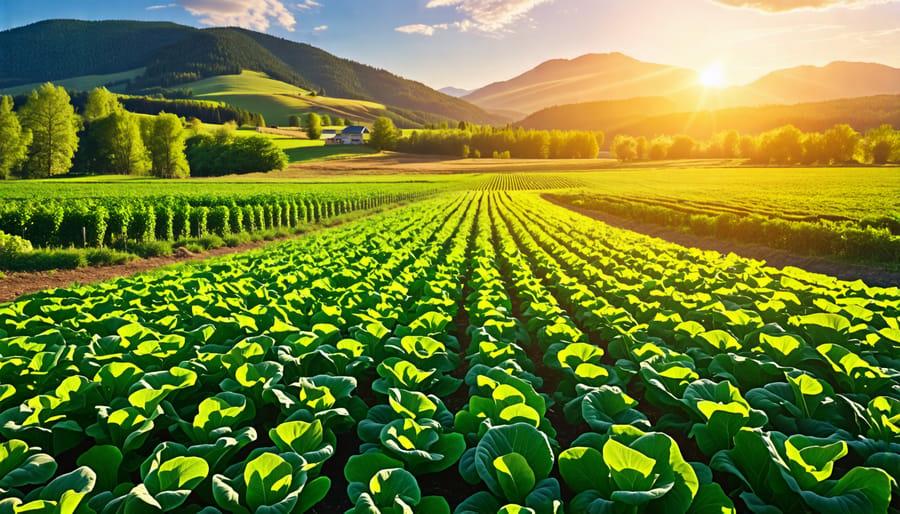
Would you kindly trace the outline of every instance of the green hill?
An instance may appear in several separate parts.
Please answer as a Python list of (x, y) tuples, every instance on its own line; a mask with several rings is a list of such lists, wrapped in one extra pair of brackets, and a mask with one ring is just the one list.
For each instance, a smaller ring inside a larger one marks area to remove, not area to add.
[(262, 114), (268, 124), (286, 125), (291, 115), (306, 112), (313, 112), (350, 119), (355, 122), (370, 123), (380, 116), (386, 116), (392, 118), (398, 126), (414, 128), (426, 123), (434, 123), (442, 121), (448, 118), (432, 113), (406, 110), (371, 101), (323, 96), (312, 96), (309, 91), (287, 83), (275, 80), (262, 73), (249, 71), (245, 71), (238, 75), (223, 75), (185, 84), (181, 86), (192, 90), (196, 99), (220, 101), (245, 110)]
[(102, 21), (50, 20), (0, 32), (0, 48), (16, 48), (15, 52), (0, 52), (0, 89), (41, 82), (117, 74), (143, 68), (143, 73), (132, 78), (127, 91), (134, 92), (153, 87), (182, 88), (199, 80), (226, 75), (238, 75), (243, 71), (260, 72), (275, 80), (305, 89), (325, 90), (329, 97), (343, 97), (382, 104), (400, 117), (394, 121), (417, 123), (434, 120), (465, 120), (477, 123), (496, 123), (505, 121), (468, 102), (435, 91), (422, 84), (358, 63), (337, 57), (312, 46), (237, 28), (200, 29), (169, 23), (126, 21)]

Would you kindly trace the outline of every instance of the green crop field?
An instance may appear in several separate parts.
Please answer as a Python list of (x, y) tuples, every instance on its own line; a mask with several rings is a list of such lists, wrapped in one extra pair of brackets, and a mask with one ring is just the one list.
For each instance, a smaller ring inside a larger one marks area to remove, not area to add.
[[(469, 186), (492, 191), (447, 192), (365, 220), (249, 252), (96, 284), (40, 292), (0, 307), (0, 508), (76, 512), (290, 512), (539, 513), (895, 512), (900, 460), (900, 289), (868, 285), (683, 247), (604, 225), (517, 189), (542, 189), (539, 176), (519, 182), (481, 178)], [(560, 178), (547, 175), (546, 187), (558, 186)]]

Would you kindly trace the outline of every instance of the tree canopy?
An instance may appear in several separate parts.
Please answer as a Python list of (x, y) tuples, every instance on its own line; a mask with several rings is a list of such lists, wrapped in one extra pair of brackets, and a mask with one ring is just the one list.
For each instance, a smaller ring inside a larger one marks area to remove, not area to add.
[(72, 159), (78, 146), (77, 132), (81, 126), (80, 118), (76, 115), (68, 94), (63, 87), (47, 83), (28, 96), (27, 102), (20, 113), (23, 126), (31, 131), (33, 137), (24, 168), (27, 177), (44, 177), (68, 173), (72, 165)]

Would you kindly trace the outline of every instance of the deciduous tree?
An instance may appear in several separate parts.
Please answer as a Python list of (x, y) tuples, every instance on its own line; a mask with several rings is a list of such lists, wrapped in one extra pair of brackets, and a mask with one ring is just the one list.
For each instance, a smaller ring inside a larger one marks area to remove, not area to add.
[(22, 128), (17, 116), (12, 109), (13, 105), (12, 98), (3, 95), (0, 99), (0, 179), (6, 179), (12, 170), (17, 168), (26, 159), (28, 147), (31, 142), (31, 131)]
[(385, 150), (394, 150), (397, 145), (398, 135), (392, 120), (386, 117), (380, 117), (374, 122), (370, 137), (369, 145), (378, 151)]
[(175, 114), (161, 113), (155, 119), (151, 133), (150, 140), (148, 145), (151, 159), (151, 175), (163, 178), (181, 178), (189, 176), (190, 172), (184, 151), (185, 147), (183, 126), (181, 121)]
[(304, 128), (308, 138), (312, 140), (320, 139), (322, 132), (322, 125), (320, 116), (315, 113), (310, 113), (306, 116)]
[(20, 113), (22, 125), (31, 131), (33, 138), (24, 168), (27, 177), (44, 177), (68, 173), (72, 165), (72, 159), (78, 146), (77, 132), (81, 126), (80, 119), (75, 113), (68, 94), (63, 87), (47, 83), (32, 92)]

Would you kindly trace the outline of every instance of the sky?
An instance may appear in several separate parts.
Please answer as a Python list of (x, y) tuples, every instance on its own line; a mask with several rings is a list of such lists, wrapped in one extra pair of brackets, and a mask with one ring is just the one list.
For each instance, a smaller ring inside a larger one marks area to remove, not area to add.
[(472, 89), (514, 77), (549, 59), (572, 58), (589, 53), (619, 52), (644, 61), (681, 66), (707, 73), (714, 69), (725, 85), (743, 85), (777, 69), (801, 65), (823, 65), (836, 60), (876, 62), (900, 68), (900, 0), (371, 0), (177, 0), (168, 4), (163, 0), (0, 0), (0, 31), (51, 18), (171, 21), (197, 27), (240, 26), (316, 46), (336, 55), (384, 69), (436, 88), (451, 86)]

